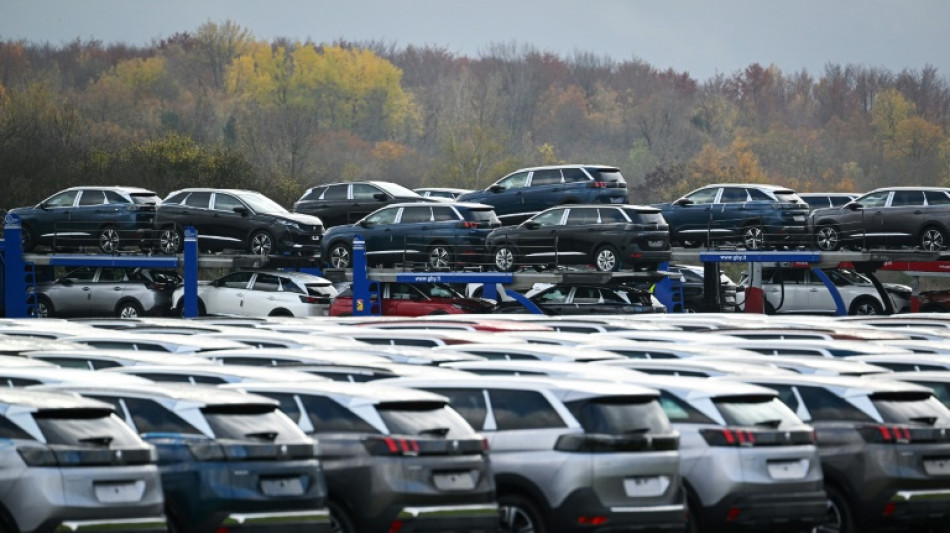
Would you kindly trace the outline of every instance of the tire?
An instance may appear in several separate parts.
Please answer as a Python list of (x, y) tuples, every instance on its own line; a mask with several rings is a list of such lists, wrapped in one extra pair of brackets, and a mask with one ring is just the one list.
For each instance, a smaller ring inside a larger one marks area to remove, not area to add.
[(863, 296), (856, 299), (852, 302), (848, 311), (848, 315), (881, 315), (884, 311), (883, 305), (879, 301), (872, 297), (867, 296)]
[(330, 267), (344, 269), (353, 267), (353, 261), (351, 247), (343, 243), (338, 243), (333, 245), (329, 248), (327, 262)]
[(774, 315), (776, 314), (776, 310), (774, 306), (769, 302), (766, 299), (764, 302), (763, 309), (765, 314), (768, 315)]
[[(176, 304), (174, 312), (174, 316), (181, 318), (184, 314), (184, 302), (182, 297)], [(205, 306), (202, 300), (199, 297), (197, 308), (198, 306), (197, 316), (204, 316), (207, 314)]]
[(614, 272), (619, 270), (621, 265), (621, 261), (616, 249), (611, 246), (603, 246), (598, 248), (594, 255), (594, 265), (596, 270), (600, 272)]
[(286, 309), (280, 308), (271, 311), (268, 316), (277, 317), (294, 317), (293, 313)]
[(826, 251), (835, 251), (841, 248), (841, 243), (840, 234), (834, 226), (828, 225), (824, 225), (819, 227), (815, 234), (816, 245), (819, 250)]
[(514, 272), (517, 268), (514, 250), (506, 246), (501, 246), (494, 251), (493, 256), (496, 269), (501, 272)]
[(36, 318), (50, 318), (55, 316), (55, 310), (53, 304), (49, 298), (38, 294), (34, 314)]
[(535, 504), (528, 499), (516, 494), (505, 494), (498, 497), (499, 512), (501, 519), (499, 533), (548, 533), (548, 528)]
[(121, 246), (121, 239), (118, 229), (114, 226), (106, 226), (99, 231), (98, 238), (98, 247), (101, 252), (105, 254), (117, 254)]
[(766, 238), (765, 233), (761, 226), (756, 224), (751, 224), (746, 226), (742, 230), (742, 242), (747, 250), (755, 250), (764, 249), (766, 242)]
[(164, 254), (177, 254), (181, 252), (183, 248), (183, 235), (177, 228), (171, 227), (162, 230), (159, 237), (159, 251)]
[(815, 533), (855, 533), (856, 531), (853, 516), (854, 516), (849, 504), (841, 491), (834, 487), (826, 486), (826, 491), (829, 501), (829, 506), (827, 520), (824, 524), (815, 528)]
[(21, 225), (21, 241), (22, 251), (26, 253), (30, 252), (34, 250), (37, 244), (35, 236), (32, 230), (27, 225)]
[(925, 251), (938, 251), (946, 249), (948, 242), (948, 240), (946, 232), (935, 226), (928, 226), (922, 230), (919, 241), (921, 249)]
[(248, 243), (250, 254), (257, 255), (266, 256), (271, 254), (275, 245), (273, 237), (269, 232), (262, 230), (258, 230), (253, 233), (250, 238)]
[(353, 521), (348, 514), (338, 503), (330, 501), (328, 504), (330, 515), (330, 533), (358, 533)]
[(119, 303), (116, 307), (114, 312), (116, 317), (121, 318), (137, 318), (143, 315), (143, 311), (142, 307), (138, 302), (131, 300), (127, 300)]
[(430, 247), (428, 255), (427, 264), (430, 269), (447, 269), (453, 264), (454, 260), (452, 253), (449, 247), (443, 244), (437, 244)]

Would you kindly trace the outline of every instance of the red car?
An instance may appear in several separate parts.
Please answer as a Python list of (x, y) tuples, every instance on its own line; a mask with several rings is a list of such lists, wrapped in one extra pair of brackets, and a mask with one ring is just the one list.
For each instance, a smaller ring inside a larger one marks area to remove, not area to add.
[[(381, 284), (381, 316), (405, 316), (414, 317), (418, 316), (473, 313), (491, 313), (495, 305), (492, 301), (465, 297), (448, 285), (439, 283), (421, 283), (415, 284), (393, 282)], [(353, 314), (353, 294), (351, 288), (347, 288), (336, 297), (329, 309), (328, 316), (349, 316)], [(371, 305), (378, 305), (375, 299)]]

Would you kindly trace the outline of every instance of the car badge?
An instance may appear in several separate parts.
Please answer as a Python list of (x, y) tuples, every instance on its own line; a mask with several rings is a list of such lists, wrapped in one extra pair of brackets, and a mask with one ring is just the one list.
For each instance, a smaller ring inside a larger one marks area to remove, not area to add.
[(116, 461), (118, 462), (122, 462), (123, 460), (123, 454), (122, 450), (116, 450), (114, 456)]
[(457, 440), (453, 440), (452, 443), (452, 448), (453, 452), (458, 452), (460, 446), (458, 441)]
[(284, 456), (288, 455), (288, 448), (286, 444), (280, 446), (280, 455)]

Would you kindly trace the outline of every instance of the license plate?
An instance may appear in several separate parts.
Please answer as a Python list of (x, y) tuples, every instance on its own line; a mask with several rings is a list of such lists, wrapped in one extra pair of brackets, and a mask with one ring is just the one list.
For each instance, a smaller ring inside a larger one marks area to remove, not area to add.
[(805, 220), (805, 216), (803, 215), (793, 215), (793, 220), (797, 222), (804, 222)]
[(111, 503), (134, 502), (140, 501), (144, 493), (145, 485), (144, 481), (128, 481), (124, 482), (106, 482), (94, 483), (95, 494), (98, 501), (104, 503)]
[(950, 474), (950, 458), (941, 458), (939, 459), (930, 459), (924, 460), (924, 466), (925, 472), (929, 475), (946, 475)]
[(661, 495), (665, 493), (669, 485), (669, 480), (664, 476), (647, 476), (643, 477), (639, 477), (625, 478), (624, 485), (625, 492), (628, 497), (653, 497)]
[(648, 246), (652, 248), (659, 248), (663, 246), (664, 245), (664, 241), (660, 240), (650, 240), (652, 241), (648, 241)]
[(311, 240), (315, 241), (319, 241), (321, 240), (321, 236), (319, 235), (312, 235), (311, 238)]
[(612, 197), (614, 198), (610, 198), (610, 202), (620, 204), (618, 203), (623, 203), (623, 197)]
[(302, 481), (299, 477), (289, 477), (287, 478), (274, 478), (261, 480), (261, 490), (265, 495), (274, 496), (298, 496), (304, 494), (304, 489)]
[(808, 469), (808, 459), (799, 459), (801, 460), (779, 461), (769, 461), (767, 466), (771, 478), (781, 480), (796, 479), (800, 479), (806, 476)]
[(475, 481), (471, 472), (464, 472), (434, 474), (433, 478), (433, 483), (436, 488), (440, 490), (471, 490), (475, 488)]

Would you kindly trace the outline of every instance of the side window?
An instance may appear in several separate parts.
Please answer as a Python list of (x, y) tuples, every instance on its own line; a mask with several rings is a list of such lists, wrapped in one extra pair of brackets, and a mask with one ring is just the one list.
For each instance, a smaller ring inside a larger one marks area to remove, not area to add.
[(436, 221), (456, 221), (460, 218), (452, 208), (443, 206), (443, 207), (432, 207), (433, 219)]
[(97, 269), (96, 267), (80, 267), (69, 272), (65, 277), (66, 278), (74, 282), (91, 282), (95, 277)]
[(133, 203), (115, 191), (109, 190), (105, 191), (106, 203), (111, 204), (128, 204)]
[(691, 406), (686, 402), (666, 391), (661, 391), (659, 402), (662, 408), (671, 422), (711, 424), (715, 422), (714, 421)]
[(695, 204), (709, 204), (713, 203), (720, 189), (715, 187), (706, 188), (695, 191), (685, 197), (690, 200)]
[(540, 393), (533, 391), (503, 390), (489, 390), (489, 396), (494, 416), (498, 430), (511, 430), (553, 428), (566, 427), (565, 423), (545, 397)]
[(503, 178), (495, 184), (505, 190), (521, 188), (525, 187), (529, 173), (527, 172), (520, 172)]
[(289, 417), (296, 423), (300, 422), (301, 414), (295, 395), (291, 394), (277, 393), (268, 393), (265, 395), (280, 402), (279, 409)]
[(580, 168), (567, 168), (562, 170), (564, 182), (569, 183), (585, 182), (590, 181), (590, 177)]
[(280, 286), (279, 277), (269, 274), (259, 273), (252, 287), (252, 290), (267, 292), (277, 292)]
[(564, 214), (565, 210), (563, 209), (553, 209), (540, 214), (532, 218), (531, 221), (535, 222), (543, 226), (550, 226), (559, 225)]
[(946, 192), (940, 191), (925, 191), (925, 195), (928, 205), (945, 205), (950, 204), (950, 197)]
[(80, 206), (101, 205), (105, 203), (105, 194), (100, 190), (84, 190), (80, 196), (79, 203)]
[(121, 268), (103, 268), (100, 273), (98, 280), (101, 283), (105, 283), (120, 282), (125, 280), (125, 269)]
[(219, 281), (220, 286), (237, 289), (243, 289), (247, 288), (248, 283), (251, 279), (254, 273), (252, 272), (236, 272), (221, 278)]
[(347, 199), (349, 184), (340, 184), (336, 185), (329, 186), (323, 196), (323, 200), (343, 200)]
[(32, 358), (51, 363), (64, 368), (73, 368), (87, 370), (91, 370), (90, 364), (86, 359), (76, 358), (70, 358), (51, 356), (37, 356)]
[(571, 208), (568, 213), (568, 217), (566, 221), (566, 225), (594, 225), (598, 223), (598, 210), (593, 208)]
[(540, 294), (540, 301), (548, 303), (566, 303), (569, 295), (569, 289), (558, 287), (554, 287)]
[(199, 208), (208, 208), (210, 204), (211, 192), (193, 192), (184, 200), (184, 205)]
[(44, 202), (47, 207), (68, 207), (72, 206), (79, 192), (78, 190), (74, 190), (70, 191), (66, 191), (55, 195)]
[(0, 439), (14, 439), (35, 440), (28, 433), (5, 417), (0, 417)]
[(602, 224), (621, 223), (629, 222), (623, 212), (619, 209), (606, 208), (602, 208), (598, 210)]
[(890, 194), (890, 191), (878, 191), (880, 192), (870, 193), (858, 199), (857, 202), (865, 208), (883, 207), (885, 204)]
[(758, 189), (745, 189), (751, 201), (759, 201), (774, 202), (773, 198), (764, 192)]
[(813, 420), (847, 420), (872, 421), (869, 416), (850, 403), (831, 392), (821, 387), (799, 386), (798, 391)]
[(365, 219), (368, 224), (375, 225), (380, 225), (393, 224), (396, 218), (399, 208), (391, 208), (389, 209), (384, 209), (376, 212), (370, 215)]
[(374, 199), (377, 193), (382, 193), (383, 191), (376, 187), (368, 184), (358, 183), (354, 183), (352, 186), (353, 200), (370, 200)]
[(90, 359), (89, 362), (94, 370), (106, 368), (111, 368), (118, 367), (122, 366), (121, 363), (115, 361), (109, 360), (94, 359)]
[(533, 173), (531, 180), (531, 187), (535, 187), (549, 185), (558, 184), (562, 181), (560, 169), (550, 169), (548, 170), (540, 170)]
[(229, 194), (217, 193), (214, 199), (214, 205), (213, 209), (221, 211), (232, 211), (236, 208), (241, 208), (245, 206), (235, 197)]
[(407, 207), (403, 208), (402, 215), (399, 223), (407, 223), (405, 224), (430, 222), (432, 218), (431, 208), (424, 206), (418, 206), (414, 207)]
[(894, 192), (894, 195), (891, 202), (891, 207), (908, 206), (922, 206), (924, 203), (924, 194), (920, 191), (899, 190)]
[(744, 188), (730, 187), (725, 187), (720, 198), (720, 203), (743, 203), (748, 201), (748, 194)]
[(299, 397), (316, 432), (368, 433), (379, 433), (376, 428), (349, 410), (333, 400), (325, 397), (304, 395)]
[(312, 201), (320, 199), (322, 194), (328, 189), (325, 187), (317, 187), (309, 190), (302, 199), (306, 201)]
[(477, 431), (482, 430), (487, 414), (487, 408), (483, 389), (439, 389), (429, 389), (434, 393), (442, 395), (448, 398), (451, 406)]
[(200, 434), (200, 432), (176, 414), (154, 401), (145, 399), (125, 398), (124, 402), (139, 433), (165, 433)]

